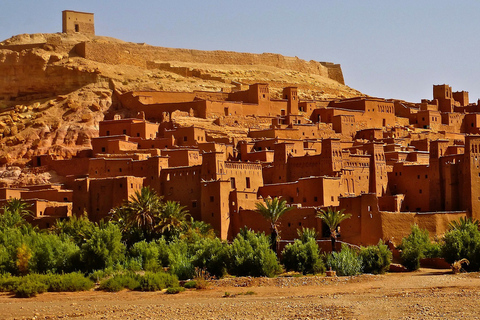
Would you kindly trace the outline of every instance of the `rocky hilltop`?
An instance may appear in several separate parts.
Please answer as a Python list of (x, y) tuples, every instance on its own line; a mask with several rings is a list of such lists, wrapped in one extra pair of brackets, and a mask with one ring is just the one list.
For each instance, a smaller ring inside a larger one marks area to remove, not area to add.
[(218, 51), (205, 51), (156, 47), (143, 44), (129, 43), (116, 39), (91, 35), (58, 33), (54, 34), (27, 34), (15, 36), (0, 43), (0, 165), (25, 165), (33, 155), (49, 153), (62, 158), (67, 158), (90, 146), (90, 138), (97, 136), (98, 124), (107, 114), (122, 113), (118, 108), (115, 92), (122, 93), (134, 90), (190, 91), (196, 90), (229, 92), (243, 89), (249, 84), (260, 82), (269, 84), (272, 98), (279, 97), (283, 87), (298, 86), (301, 99), (325, 100), (339, 97), (346, 98), (363, 94), (345, 85), (340, 65), (330, 63), (302, 60), (296, 57), (286, 57), (276, 54), (255, 54)]

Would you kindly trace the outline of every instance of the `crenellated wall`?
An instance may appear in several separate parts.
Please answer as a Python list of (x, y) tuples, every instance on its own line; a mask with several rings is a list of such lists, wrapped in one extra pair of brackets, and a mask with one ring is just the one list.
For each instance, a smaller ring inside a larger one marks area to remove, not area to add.
[(132, 65), (144, 68), (151, 68), (154, 61), (162, 61), (166, 62), (171, 61), (214, 64), (221, 65), (231, 64), (240, 65), (261, 65), (274, 67), (319, 75), (335, 80), (344, 85), (343, 73), (340, 65), (327, 62), (308, 61), (300, 59), (296, 57), (287, 57), (279, 54), (267, 53), (257, 54), (222, 51), (203, 51), (199, 50), (158, 47), (141, 44), (127, 43), (113, 43), (81, 42), (75, 46), (76, 53), (85, 58), (99, 62), (115, 65), (122, 64)]

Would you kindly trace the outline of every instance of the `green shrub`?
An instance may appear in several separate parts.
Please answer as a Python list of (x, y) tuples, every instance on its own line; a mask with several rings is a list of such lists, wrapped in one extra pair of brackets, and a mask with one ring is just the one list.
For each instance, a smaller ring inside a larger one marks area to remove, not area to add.
[(64, 272), (71, 272), (78, 269), (80, 254), (80, 248), (67, 237), (62, 238), (53, 234), (47, 234), (39, 233), (30, 235), (29, 246), (32, 251), (32, 257), (30, 263), (30, 268), (32, 272), (42, 273), (51, 272), (55, 273)]
[(159, 261), (159, 246), (154, 242), (147, 243), (146, 241), (136, 242), (131, 248), (130, 251), (130, 255), (132, 258), (136, 258), (140, 265), (143, 270), (152, 271), (156, 271), (160, 268)]
[(400, 257), (403, 265), (408, 269), (412, 271), (420, 268), (420, 259), (425, 257), (425, 253), (427, 248), (430, 244), (429, 235), (427, 230), (422, 230), (416, 225), (412, 225), (411, 229), (411, 233), (406, 237), (402, 239), (402, 242), (400, 247), (401, 251)]
[(338, 276), (352, 276), (361, 273), (362, 269), (362, 265), (360, 259), (358, 255), (354, 249), (350, 248), (346, 245), (342, 245), (342, 248), (340, 252), (333, 252), (327, 256), (327, 263), (326, 261), (327, 268), (331, 268), (335, 271)]
[(57, 292), (68, 292), (83, 291), (90, 290), (94, 285), (93, 281), (87, 278), (81, 273), (68, 273), (70, 274), (54, 275), (49, 275), (46, 280), (48, 287), (48, 291)]
[(306, 243), (307, 242), (311, 239), (316, 240), (318, 236), (318, 232), (313, 228), (306, 228), (302, 227), (302, 229), (297, 229), (297, 233), (299, 237), (299, 239), (302, 243)]
[(465, 257), (471, 263), (464, 268), (469, 271), (480, 271), (480, 232), (474, 222), (457, 229), (453, 229), (445, 234), (442, 249), (443, 256), (447, 262), (451, 264)]
[(47, 291), (48, 287), (46, 284), (34, 279), (25, 277), (26, 278), (21, 280), (23, 281), (19, 281), (13, 290), (14, 293), (16, 297), (23, 298), (27, 298), (36, 296), (36, 295), (44, 292)]
[(385, 273), (389, 268), (392, 261), (392, 252), (388, 248), (388, 246), (384, 244), (381, 239), (378, 244), (375, 246), (362, 247), (359, 254), (362, 264), (362, 269), (364, 273), (381, 274)]
[(184, 287), (171, 287), (167, 289), (165, 293), (168, 294), (177, 294), (186, 290), (185, 289)]
[(138, 289), (142, 291), (158, 291), (168, 287), (178, 287), (179, 285), (178, 278), (174, 275), (163, 272), (154, 273), (148, 272), (140, 278), (140, 286)]
[(91, 238), (84, 243), (81, 248), (81, 261), (86, 271), (98, 270), (113, 266), (118, 263), (124, 261), (125, 245), (121, 242), (122, 236), (120, 229), (114, 224), (109, 223), (102, 227), (95, 227), (91, 235)]
[(226, 243), (217, 238), (212, 239), (210, 238), (205, 238), (200, 240), (193, 245), (194, 253), (192, 260), (192, 265), (197, 268), (201, 269), (205, 269), (210, 275), (218, 277), (223, 277), (226, 273), (226, 269), (228, 257), (228, 248)]
[(28, 242), (28, 235), (24, 235), (20, 228), (10, 228), (0, 232), (0, 272), (7, 272), (15, 275), (19, 274), (17, 263), (17, 255), (18, 249), (24, 244)]
[(229, 260), (228, 269), (230, 274), (241, 276), (265, 276), (272, 277), (281, 272), (281, 267), (278, 262), (276, 255), (270, 248), (270, 240), (263, 233), (257, 234), (252, 231), (245, 230), (237, 235), (233, 242), (229, 247), (228, 253)]
[(185, 282), (184, 285), (185, 288), (190, 289), (196, 288), (196, 282), (195, 280), (192, 280)]
[(306, 274), (316, 274), (325, 272), (325, 266), (321, 257), (319, 249), (314, 237), (305, 237), (303, 242), (298, 239), (286, 246), (282, 253), (282, 261), (288, 271), (292, 270)]
[(425, 258), (441, 258), (442, 256), (442, 246), (438, 243), (431, 243), (427, 245), (424, 254)]
[(132, 273), (127, 273), (123, 274), (117, 274), (110, 278), (103, 280), (100, 284), (99, 289), (102, 290), (112, 292), (117, 292), (126, 289), (134, 290), (141, 287), (140, 286), (139, 276)]
[(170, 249), (169, 253), (170, 271), (178, 277), (178, 279), (184, 280), (193, 278), (195, 270), (191, 257), (189, 253), (189, 248), (188, 244), (184, 241), (178, 239), (170, 243), (169, 248)]
[(18, 277), (12, 276), (9, 274), (2, 274), (2, 276), (0, 278), (0, 292), (12, 292), (14, 289), (18, 284), (20, 280), (20, 278)]
[(113, 268), (105, 268), (107, 269), (100, 270), (96, 270), (91, 273), (90, 272), (89, 279), (97, 283), (106, 278), (112, 276), (115, 272)]

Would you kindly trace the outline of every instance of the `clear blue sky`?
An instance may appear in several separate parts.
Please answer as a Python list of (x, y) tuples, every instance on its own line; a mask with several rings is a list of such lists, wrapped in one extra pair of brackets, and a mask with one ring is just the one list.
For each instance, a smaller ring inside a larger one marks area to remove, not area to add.
[(1, 0), (0, 23), (0, 39), (4, 40), (16, 34), (29, 33), (52, 33), (61, 31), (61, 11), (66, 9), (95, 13), (96, 33), (133, 42), (145, 42), (149, 44), (159, 46), (208, 50), (226, 50), (257, 53), (270, 52), (312, 60), (333, 62), (342, 64), (346, 84), (369, 95), (418, 102), (423, 98), (432, 99), (432, 84), (451, 84), (454, 91), (469, 90), (471, 102), (476, 102), (480, 95), (480, 1), (408, 0), (399, 1), (319, 0), (291, 1), (275, 0), (238, 1), (220, 0), (215, 1), (155, 0), (132, 1), (92, 0), (73, 1), (69, 0)]

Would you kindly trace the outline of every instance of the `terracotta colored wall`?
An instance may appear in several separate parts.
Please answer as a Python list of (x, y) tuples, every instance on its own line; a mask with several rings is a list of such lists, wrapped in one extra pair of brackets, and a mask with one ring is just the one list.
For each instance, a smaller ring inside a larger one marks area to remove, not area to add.
[(161, 186), (160, 194), (163, 195), (165, 200), (177, 201), (188, 210), (193, 218), (197, 220), (201, 220), (201, 177), (201, 167), (197, 165), (198, 166), (187, 167), (171, 168), (163, 169), (160, 174)]
[(94, 14), (92, 13), (79, 12), (66, 10), (62, 12), (62, 33), (73, 33), (77, 32), (86, 34), (90, 34), (95, 35), (94, 20)]
[(143, 186), (143, 178), (133, 177), (120, 177), (99, 179), (91, 179), (89, 186), (89, 195), (90, 209), (88, 212), (90, 220), (97, 221), (106, 218), (111, 209), (122, 204), (124, 200), (129, 199), (136, 191), (140, 191)]
[(128, 64), (143, 67), (147, 67), (147, 61), (179, 61), (217, 64), (265, 65), (330, 77), (334, 80), (344, 84), (343, 77), (340, 65), (326, 62), (307, 61), (297, 58), (286, 57), (276, 54), (269, 53), (257, 54), (217, 51), (205, 51), (185, 49), (178, 49), (159, 47), (147, 46), (135, 44), (121, 44), (90, 42), (85, 42), (78, 44), (75, 48), (76, 52), (85, 58), (99, 62), (117, 65), (118, 64)]

